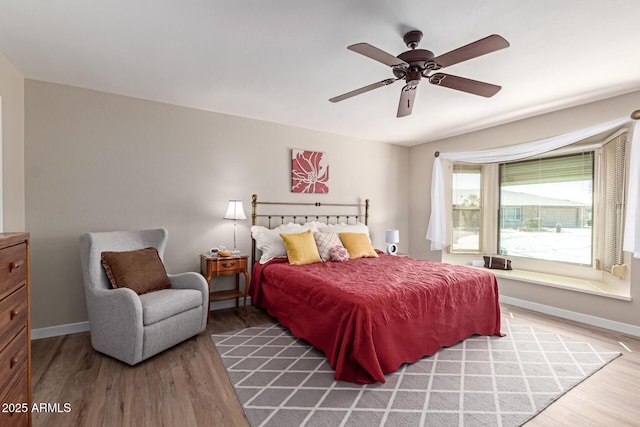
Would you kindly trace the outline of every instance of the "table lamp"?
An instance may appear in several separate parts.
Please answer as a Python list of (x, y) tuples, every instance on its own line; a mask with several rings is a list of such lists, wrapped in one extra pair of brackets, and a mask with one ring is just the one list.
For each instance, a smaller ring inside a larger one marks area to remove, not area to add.
[(395, 229), (386, 230), (385, 240), (387, 244), (387, 253), (392, 255), (396, 255), (398, 250), (399, 236), (399, 230)]
[(238, 200), (229, 200), (228, 208), (223, 218), (225, 219), (229, 219), (234, 221), (234, 244), (232, 254), (239, 254), (240, 252), (237, 248), (237, 225), (236, 220), (242, 220), (246, 219), (243, 207), (242, 201)]

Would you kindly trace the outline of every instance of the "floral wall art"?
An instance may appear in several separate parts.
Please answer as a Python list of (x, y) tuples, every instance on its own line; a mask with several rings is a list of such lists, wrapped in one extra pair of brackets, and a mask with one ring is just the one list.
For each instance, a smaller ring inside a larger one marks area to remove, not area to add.
[(292, 192), (297, 193), (328, 193), (329, 168), (324, 152), (310, 151), (306, 150), (292, 149)]

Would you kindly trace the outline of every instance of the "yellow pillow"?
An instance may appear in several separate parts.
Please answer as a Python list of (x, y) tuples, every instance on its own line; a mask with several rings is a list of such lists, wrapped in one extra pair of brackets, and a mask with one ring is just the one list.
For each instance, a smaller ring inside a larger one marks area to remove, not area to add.
[(317, 248), (316, 243), (311, 230), (304, 231), (306, 232), (295, 234), (288, 234), (280, 233), (280, 235), (283, 239), (290, 265), (291, 264), (298, 265), (314, 263), (322, 261)]
[(344, 247), (348, 250), (350, 258), (375, 257), (379, 257), (372, 245), (367, 235), (363, 233), (345, 232), (341, 232), (339, 235)]

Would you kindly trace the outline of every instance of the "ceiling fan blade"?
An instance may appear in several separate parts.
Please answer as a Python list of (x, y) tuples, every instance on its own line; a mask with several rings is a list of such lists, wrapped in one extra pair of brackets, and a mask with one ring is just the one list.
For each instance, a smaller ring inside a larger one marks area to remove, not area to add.
[(509, 42), (499, 35), (494, 34), (436, 57), (432, 60), (442, 67), (446, 67), (502, 49), (510, 46)]
[(413, 86), (405, 85), (402, 90), (397, 113), (397, 117), (404, 117), (410, 115), (412, 112), (415, 97), (417, 90), (417, 86)]
[(363, 87), (329, 99), (329, 101), (334, 103), (339, 102), (357, 95), (370, 91), (374, 89), (394, 83), (397, 79), (390, 78), (382, 81), (371, 84)]
[(361, 54), (391, 67), (405, 64), (404, 65), (408, 67), (408, 64), (404, 61), (382, 50), (367, 43), (359, 43), (347, 47), (348, 49)]
[(441, 73), (436, 73), (428, 77), (431, 84), (442, 86), (453, 89), (481, 96), (486, 97), (491, 97), (501, 90), (501, 86), (452, 75)]

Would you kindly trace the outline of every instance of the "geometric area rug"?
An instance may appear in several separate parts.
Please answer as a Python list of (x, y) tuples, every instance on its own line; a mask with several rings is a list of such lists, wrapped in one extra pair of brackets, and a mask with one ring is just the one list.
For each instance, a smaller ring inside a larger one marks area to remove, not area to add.
[(507, 336), (474, 336), (411, 364), (404, 364), (397, 372), (387, 375), (385, 383), (361, 385), (333, 380), (334, 374), (323, 353), (313, 348), (305, 341), (292, 336), (288, 329), (278, 324), (264, 325), (211, 336), (251, 425), (287, 427), (310, 426), (521, 426), (565, 393), (617, 357), (619, 353), (503, 318), (502, 331)]

